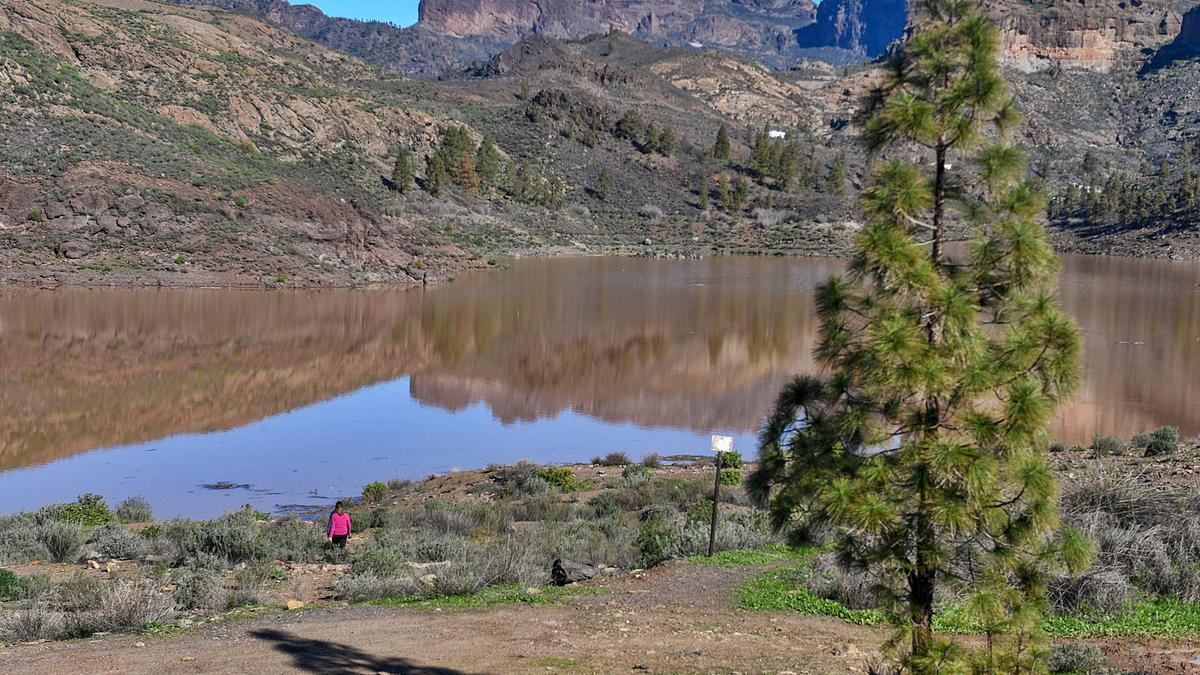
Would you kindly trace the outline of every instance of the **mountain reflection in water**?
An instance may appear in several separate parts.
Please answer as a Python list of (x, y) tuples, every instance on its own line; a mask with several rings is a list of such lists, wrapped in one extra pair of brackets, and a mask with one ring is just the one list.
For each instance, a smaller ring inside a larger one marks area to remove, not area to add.
[[(316, 403), (377, 383), (408, 376), (409, 396), (444, 413), (483, 403), (500, 423), (545, 421), (566, 412), (608, 423), (706, 433), (713, 430), (752, 432), (789, 376), (814, 369), (811, 353), (816, 334), (812, 290), (840, 266), (832, 260), (751, 258), (668, 261), (620, 258), (520, 260), (507, 272), (479, 275), (442, 288), (395, 291), (260, 292), (220, 290), (6, 289), (0, 299), (0, 469), (34, 465), (98, 448), (128, 445), (181, 434), (230, 429)], [(1073, 256), (1066, 257), (1060, 296), (1085, 333), (1085, 386), (1056, 422), (1056, 437), (1086, 444), (1096, 433), (1126, 437), (1161, 424), (1174, 424), (1187, 435), (1200, 432), (1200, 264)], [(440, 451), (436, 428), (421, 440), (431, 453)], [(618, 448), (595, 447), (593, 455)]]

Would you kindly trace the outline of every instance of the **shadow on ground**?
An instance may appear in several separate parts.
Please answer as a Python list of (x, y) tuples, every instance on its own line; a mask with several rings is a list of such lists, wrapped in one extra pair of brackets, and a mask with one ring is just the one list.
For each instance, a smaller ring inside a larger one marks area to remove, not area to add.
[(399, 657), (381, 658), (353, 647), (323, 640), (303, 638), (287, 632), (273, 629), (261, 629), (250, 632), (253, 637), (272, 643), (275, 649), (292, 657), (294, 666), (302, 670), (315, 673), (332, 674), (385, 673), (403, 675), (459, 675), (462, 671), (446, 668), (417, 665), (408, 659)]

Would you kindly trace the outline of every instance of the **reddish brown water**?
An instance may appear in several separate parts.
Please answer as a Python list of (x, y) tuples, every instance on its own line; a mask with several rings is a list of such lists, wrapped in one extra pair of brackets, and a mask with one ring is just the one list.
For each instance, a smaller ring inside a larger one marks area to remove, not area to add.
[[(733, 432), (743, 452), (752, 453), (752, 434), (782, 383), (794, 373), (813, 370), (813, 286), (839, 269), (835, 260), (722, 257), (698, 262), (617, 258), (520, 260), (507, 272), (481, 275), (436, 290), (269, 292), (210, 290), (6, 290), (0, 294), (0, 470), (56, 463), (0, 475), (0, 510), (35, 507), (29, 500), (69, 497), (84, 490), (147, 494), (187, 513), (209, 512), (247, 494), (213, 496), (196, 485), (223, 480), (260, 486), (251, 496), (266, 508), (301, 500), (310, 493), (347, 495), (369, 480), (514, 459), (577, 460), (612, 451), (703, 452), (709, 432)], [(1125, 437), (1168, 423), (1189, 435), (1200, 433), (1200, 264), (1074, 256), (1065, 259), (1061, 298), (1085, 334), (1085, 386), (1057, 420), (1055, 434), (1068, 442), (1086, 442), (1099, 433)]]

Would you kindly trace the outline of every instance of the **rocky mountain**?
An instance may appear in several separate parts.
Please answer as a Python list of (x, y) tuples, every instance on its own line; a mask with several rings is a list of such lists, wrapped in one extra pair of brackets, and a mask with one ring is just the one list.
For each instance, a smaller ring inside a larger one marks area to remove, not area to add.
[(564, 39), (572, 39), (615, 31), (629, 33), (655, 43), (679, 46), (714, 47), (749, 56), (770, 65), (784, 68), (799, 57), (798, 46), (792, 36), (795, 30), (812, 22), (816, 9), (812, 0), (595, 0), (587, 3), (574, 0), (423, 0), (420, 5), (419, 27), (436, 34), (460, 38), (493, 39), (512, 44), (529, 35), (535, 34)]
[[(618, 32), (565, 44), (542, 37), (522, 42), (486, 64), (441, 81), (413, 80), (384, 71), (253, 16), (206, 6), (179, 6), (139, 0), (13, 0), (0, 7), (0, 135), (0, 274), (7, 280), (240, 285), (345, 284), (435, 281), (484, 266), (497, 254), (570, 250), (672, 253), (800, 248), (832, 253), (847, 236), (830, 226), (851, 213), (842, 193), (849, 166), (841, 162), (837, 192), (825, 181), (840, 153), (811, 91), (725, 52), (658, 48)], [(742, 157), (746, 128), (777, 124), (796, 133), (795, 153), (804, 153), (806, 190), (792, 193), (754, 178), (748, 166), (712, 164), (706, 153), (722, 123), (730, 126)], [(475, 167), (484, 136), (497, 146), (484, 181)], [(722, 198), (721, 180), (740, 191), (736, 208), (705, 209)], [(398, 189), (391, 176), (403, 150), (414, 181)], [(821, 227), (797, 229), (800, 217), (824, 219)]]
[[(732, 252), (838, 253), (854, 231), (855, 201), (865, 170), (851, 114), (879, 75), (870, 63), (841, 69), (809, 60), (784, 73), (724, 50), (669, 45), (615, 29), (574, 41), (548, 35), (569, 23), (549, 2), (533, 36), (430, 81), (390, 72), (392, 39), (432, 39), (451, 46), (480, 37), (331, 19), (316, 10), (269, 0), (187, 0), (188, 6), (138, 0), (11, 0), (0, 7), (0, 135), (0, 274), (11, 280), (266, 285), (438, 281), (506, 254), (581, 251), (674, 255)], [(1170, 209), (1192, 186), (1191, 148), (1200, 127), (1200, 64), (1195, 58), (1196, 10), (1159, 0), (1080, 11), (1004, 0), (992, 8), (1002, 19), (1008, 77), (1028, 120), (1022, 132), (1037, 171), (1057, 194), (1119, 180), (1139, 195), (1155, 184), (1154, 166), (1176, 192), (1159, 194), (1152, 204), (1056, 204), (1062, 248), (1176, 256), (1197, 256), (1196, 214)], [(867, 55), (874, 47), (866, 1), (835, 12), (837, 0), (826, 0), (812, 29), (834, 24), (826, 50)], [(742, 1), (729, 16), (792, 15), (795, 3)], [(710, 150), (722, 124), (733, 139), (731, 159), (715, 161)], [(438, 31), (465, 30), (476, 14), (439, 15)], [(686, 25), (679, 9), (655, 23), (664, 31)], [(338, 37), (374, 63), (329, 47)], [(398, 162), (408, 167), (400, 190), (391, 178)], [(588, 3), (600, 12), (639, 3)], [(497, 149), (484, 157), (484, 137)]]
[(311, 5), (292, 5), (284, 0), (168, 0), (176, 4), (216, 7), (254, 16), (330, 47), (357, 56), (395, 72), (432, 78), (475, 62), (482, 62), (525, 37), (536, 34), (561, 39), (572, 39), (619, 30), (659, 45), (721, 48), (781, 69), (815, 53), (794, 40), (794, 31), (813, 22), (817, 9), (811, 0), (592, 0), (582, 3), (576, 0), (422, 0), (417, 24), (406, 29), (379, 22), (363, 22), (326, 16)]
[(448, 70), (458, 68), (473, 61), (484, 61), (513, 42), (486, 35), (476, 35), (466, 38), (429, 30), (422, 25), (405, 28), (382, 22), (353, 20), (328, 16), (312, 5), (291, 4), (284, 0), (167, 0), (174, 4), (189, 6), (210, 6), (259, 18), (272, 25), (284, 28), (329, 48), (350, 54), (394, 72), (433, 78)]

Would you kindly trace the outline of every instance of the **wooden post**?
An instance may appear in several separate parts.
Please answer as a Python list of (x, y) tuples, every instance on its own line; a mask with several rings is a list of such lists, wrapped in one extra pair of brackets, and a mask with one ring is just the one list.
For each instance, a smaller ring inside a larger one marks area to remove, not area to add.
[(710, 557), (714, 555), (716, 531), (717, 527), (719, 492), (721, 482), (722, 452), (717, 452), (715, 456), (715, 470), (714, 489), (712, 503), (710, 529), (710, 536), (708, 550), (708, 556)]

